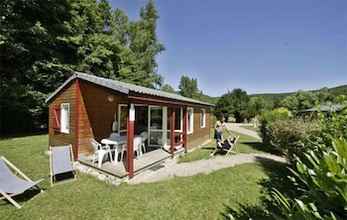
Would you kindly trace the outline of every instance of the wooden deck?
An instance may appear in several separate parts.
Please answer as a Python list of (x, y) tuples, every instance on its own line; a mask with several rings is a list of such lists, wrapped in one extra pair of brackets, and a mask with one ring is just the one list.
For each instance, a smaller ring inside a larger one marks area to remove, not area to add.
[[(140, 172), (144, 170), (148, 169), (158, 164), (171, 156), (170, 154), (165, 151), (161, 149), (158, 149), (153, 151), (145, 153), (140, 157), (138, 159), (134, 159), (134, 169), (135, 175)], [(121, 178), (127, 176), (127, 172), (125, 168), (125, 161), (121, 162), (115, 163), (108, 161), (106, 161), (103, 163), (101, 168), (98, 168), (97, 163), (92, 163), (91, 159), (83, 156), (81, 156), (79, 160), (82, 164), (87, 165), (101, 171), (114, 176)]]

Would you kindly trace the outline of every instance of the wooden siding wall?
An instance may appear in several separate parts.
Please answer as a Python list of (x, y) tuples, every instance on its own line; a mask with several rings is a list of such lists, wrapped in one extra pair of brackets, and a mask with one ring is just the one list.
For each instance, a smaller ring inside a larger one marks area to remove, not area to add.
[[(49, 105), (49, 145), (52, 146), (66, 145), (70, 144), (74, 145), (75, 143), (75, 111), (76, 105), (75, 107), (76, 100), (75, 83), (71, 83), (63, 89)], [(53, 121), (54, 119), (53, 110), (55, 106), (60, 106), (61, 103), (69, 103), (70, 105), (70, 129), (69, 134), (61, 133), (59, 131), (55, 131), (53, 128)]]
[[(112, 131), (112, 124), (114, 120), (114, 116), (118, 111), (118, 104), (127, 103), (127, 96), (118, 94), (108, 89), (83, 81), (80, 84), (83, 103), (80, 118), (81, 122), (80, 143), (80, 149), (81, 153), (88, 153), (92, 152), (92, 147), (89, 141), (92, 137), (99, 141), (104, 138), (109, 137)], [(109, 96), (113, 96), (113, 101), (111, 102), (107, 100)]]
[[(80, 81), (80, 86), (81, 94), (80, 98), (79, 123), (79, 154), (88, 154), (93, 152), (90, 142), (90, 138), (95, 138), (98, 142), (103, 138), (108, 137), (112, 131), (112, 123), (114, 119), (114, 115), (118, 110), (118, 104), (123, 103), (127, 103), (127, 97), (116, 93), (107, 89), (84, 81)], [(49, 145), (54, 146), (71, 144), (74, 145), (76, 140), (75, 118), (76, 114), (76, 92), (75, 81), (64, 88), (49, 105)], [(54, 106), (60, 105), (62, 103), (70, 103), (70, 133), (66, 134), (55, 131), (52, 127), (54, 118), (52, 113)], [(109, 96), (113, 96), (114, 102), (109, 102), (107, 98)]]
[[(203, 143), (210, 138), (211, 118), (211, 112), (209, 107), (204, 108), (194, 107), (194, 119), (193, 132), (192, 134), (188, 134), (188, 139), (187, 137), (188, 143), (188, 148), (193, 148)], [(204, 128), (201, 128), (200, 125), (201, 109), (205, 109), (206, 125)]]

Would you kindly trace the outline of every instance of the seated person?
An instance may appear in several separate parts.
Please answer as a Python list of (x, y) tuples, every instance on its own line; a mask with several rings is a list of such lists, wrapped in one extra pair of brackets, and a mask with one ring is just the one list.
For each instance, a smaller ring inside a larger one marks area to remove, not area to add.
[(228, 138), (223, 141), (219, 140), (218, 142), (217, 140), (217, 147), (221, 149), (229, 150), (232, 146), (233, 147), (234, 142), (235, 144), (236, 137), (232, 137), (234, 138)]

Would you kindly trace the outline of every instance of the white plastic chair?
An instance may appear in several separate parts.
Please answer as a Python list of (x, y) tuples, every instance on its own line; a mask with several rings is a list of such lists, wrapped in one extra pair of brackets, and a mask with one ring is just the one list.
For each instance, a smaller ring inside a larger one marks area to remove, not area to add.
[(136, 152), (137, 157), (141, 156), (142, 154), (142, 150), (141, 150), (143, 143), (143, 141), (141, 140), (143, 140), (141, 136), (136, 136), (134, 139), (133, 148), (134, 146), (134, 152)]
[(142, 138), (142, 142), (141, 149), (142, 153), (148, 152), (147, 151), (146, 147), (145, 142), (148, 138), (148, 133), (145, 131), (140, 134), (140, 135)]
[[(141, 148), (142, 148), (143, 140), (142, 142), (142, 137), (140, 136), (136, 136), (135, 138), (134, 136), (133, 145), (133, 153), (137, 152), (136, 153), (137, 157), (135, 158), (137, 158), (142, 155)], [(124, 151), (125, 152), (127, 152), (127, 147), (125, 146), (123, 146), (121, 156), (123, 160)]]
[(110, 160), (112, 160), (112, 156), (110, 148), (103, 148), (103, 146), (98, 142), (95, 139), (91, 138), (90, 141), (93, 147), (94, 151), (93, 160), (92, 158), (92, 163), (95, 163), (97, 159), (98, 163), (98, 167), (101, 168), (104, 157), (104, 156), (108, 154), (110, 158)]

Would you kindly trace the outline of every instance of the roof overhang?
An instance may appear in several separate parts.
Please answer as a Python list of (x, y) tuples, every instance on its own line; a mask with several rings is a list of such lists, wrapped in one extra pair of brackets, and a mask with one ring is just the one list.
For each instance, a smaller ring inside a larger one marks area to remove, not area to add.
[(61, 90), (74, 80), (79, 79), (83, 80), (96, 85), (104, 87), (123, 94), (128, 95), (130, 99), (135, 99), (140, 100), (139, 96), (140, 97), (145, 96), (149, 96), (152, 100), (156, 99), (161, 100), (166, 100), (172, 103), (176, 103), (180, 105), (203, 106), (214, 107), (215, 105), (205, 102), (185, 97), (181, 96), (177, 94), (173, 94), (157, 90), (139, 86), (132, 84), (100, 77), (93, 75), (82, 73), (76, 72), (69, 78), (51, 94), (48, 97), (45, 101), (47, 103), (51, 101), (56, 95), (58, 95)]
[(71, 82), (76, 79), (81, 79), (91, 83), (111, 89), (124, 94), (129, 94), (129, 89), (127, 89), (123, 87), (119, 87), (115, 88), (115, 86), (107, 83), (101, 83), (103, 84), (96, 83), (88, 78), (89, 77), (84, 77), (84, 76), (77, 73), (75, 73), (70, 77), (60, 86), (52, 93), (46, 98), (45, 102), (47, 103), (51, 101), (61, 90)]

